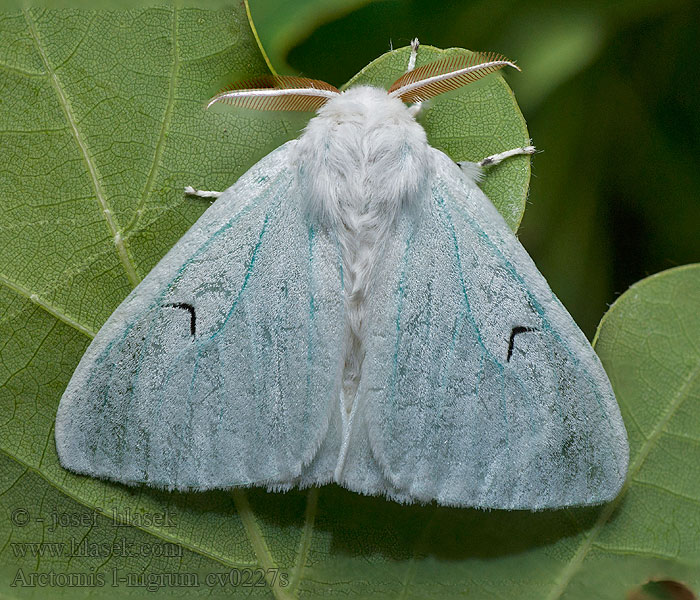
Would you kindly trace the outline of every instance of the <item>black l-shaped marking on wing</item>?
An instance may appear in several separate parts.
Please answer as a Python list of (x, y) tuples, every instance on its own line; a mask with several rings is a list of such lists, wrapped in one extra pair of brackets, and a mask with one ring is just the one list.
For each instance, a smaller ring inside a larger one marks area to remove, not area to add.
[(510, 337), (507, 355), (507, 361), (510, 361), (512, 355), (514, 344), (514, 339), (517, 334), (536, 331), (536, 329), (531, 327), (521, 326), (513, 327), (511, 332)]
[(191, 304), (187, 303), (172, 303), (163, 305), (165, 307), (169, 307), (183, 309), (188, 311), (190, 315), (190, 330), (191, 336), (195, 337), (196, 329), (196, 319), (195, 308)]

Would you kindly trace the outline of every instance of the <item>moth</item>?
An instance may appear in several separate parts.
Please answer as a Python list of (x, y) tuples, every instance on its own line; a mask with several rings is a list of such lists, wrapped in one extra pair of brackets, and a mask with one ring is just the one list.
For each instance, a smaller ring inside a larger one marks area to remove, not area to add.
[[(627, 435), (611, 386), (596, 353), (478, 184), (479, 164), (457, 164), (430, 144), (415, 116), (421, 102), (514, 64), (498, 55), (449, 58), (414, 68), (418, 42), (413, 45), (408, 71), (387, 90), (360, 85), (341, 92), (325, 82), (289, 77), (263, 78), (222, 92), (211, 100), (255, 109), (317, 111), (302, 134), (264, 157), (224, 193), (187, 191), (218, 198), (112, 314), (84, 354), (61, 400), (56, 419), (55, 441), (62, 466), (76, 472), (126, 483), (182, 490), (262, 486), (275, 491), (334, 483), (366, 495), (382, 495), (401, 503), (434, 501), (442, 505), (513, 509), (538, 509), (602, 503), (617, 496), (629, 465)], [(483, 166), (532, 149), (510, 150), (481, 161)]]

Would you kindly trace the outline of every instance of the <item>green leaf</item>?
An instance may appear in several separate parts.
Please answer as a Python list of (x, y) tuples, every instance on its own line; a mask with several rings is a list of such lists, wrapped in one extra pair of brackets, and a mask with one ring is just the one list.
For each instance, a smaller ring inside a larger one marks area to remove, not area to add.
[(638, 282), (616, 301), (600, 323), (594, 344), (613, 385), (627, 427), (631, 451), (628, 477), (620, 496), (603, 510), (582, 546), (581, 569), (570, 577), (570, 584), (585, 588), (585, 571), (603, 563), (617, 564), (618, 571), (610, 588), (610, 597), (622, 597), (625, 591), (648, 580), (679, 580), (697, 592), (700, 588), (700, 548), (697, 541), (700, 528), (700, 367), (700, 317), (700, 263), (665, 271)]

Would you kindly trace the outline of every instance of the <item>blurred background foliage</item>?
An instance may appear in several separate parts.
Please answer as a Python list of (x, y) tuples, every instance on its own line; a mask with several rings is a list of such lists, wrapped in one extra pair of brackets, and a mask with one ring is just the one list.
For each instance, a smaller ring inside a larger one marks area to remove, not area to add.
[(590, 339), (607, 306), (638, 279), (673, 266), (700, 261), (700, 71), (695, 63), (700, 51), (700, 3), (676, 0), (576, 1), (558, 3), (536, 0), (465, 0), (438, 3), (425, 0), (296, 0), (250, 0), (251, 16), (273, 67), (280, 73), (298, 73), (340, 85), (375, 58), (392, 48), (405, 46), (416, 35), (423, 43), (445, 48), (455, 46), (502, 53), (518, 62), (524, 72), (505, 73), (525, 116), (534, 143), (542, 153), (534, 156), (530, 198), (519, 236), (553, 289)]

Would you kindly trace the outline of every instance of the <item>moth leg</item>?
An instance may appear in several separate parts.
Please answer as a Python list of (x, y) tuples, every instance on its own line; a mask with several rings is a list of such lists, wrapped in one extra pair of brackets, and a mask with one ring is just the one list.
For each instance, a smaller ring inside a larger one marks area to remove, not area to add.
[(184, 194), (204, 198), (213, 198), (215, 199), (222, 195), (223, 192), (199, 190), (191, 186), (186, 186), (184, 189)]
[(464, 161), (455, 161), (465, 175), (477, 182), (481, 181), (484, 175), (483, 168), (486, 167), (496, 165), (508, 158), (513, 156), (534, 154), (536, 150), (534, 146), (531, 145), (513, 149), (492, 155), (485, 158), (478, 162)]
[(503, 160), (513, 156), (522, 155), (530, 155), (534, 154), (536, 150), (534, 146), (529, 145), (524, 147), (509, 150), (488, 156), (477, 163), (479, 167), (484, 167), (496, 165), (503, 161)]
[[(406, 72), (407, 73), (413, 70), (415, 67), (417, 57), (417, 53), (420, 43), (418, 38), (414, 38), (411, 42), (411, 50), (407, 67)], [(422, 106), (422, 102), (417, 102), (408, 107), (408, 112), (415, 118), (420, 111)]]

